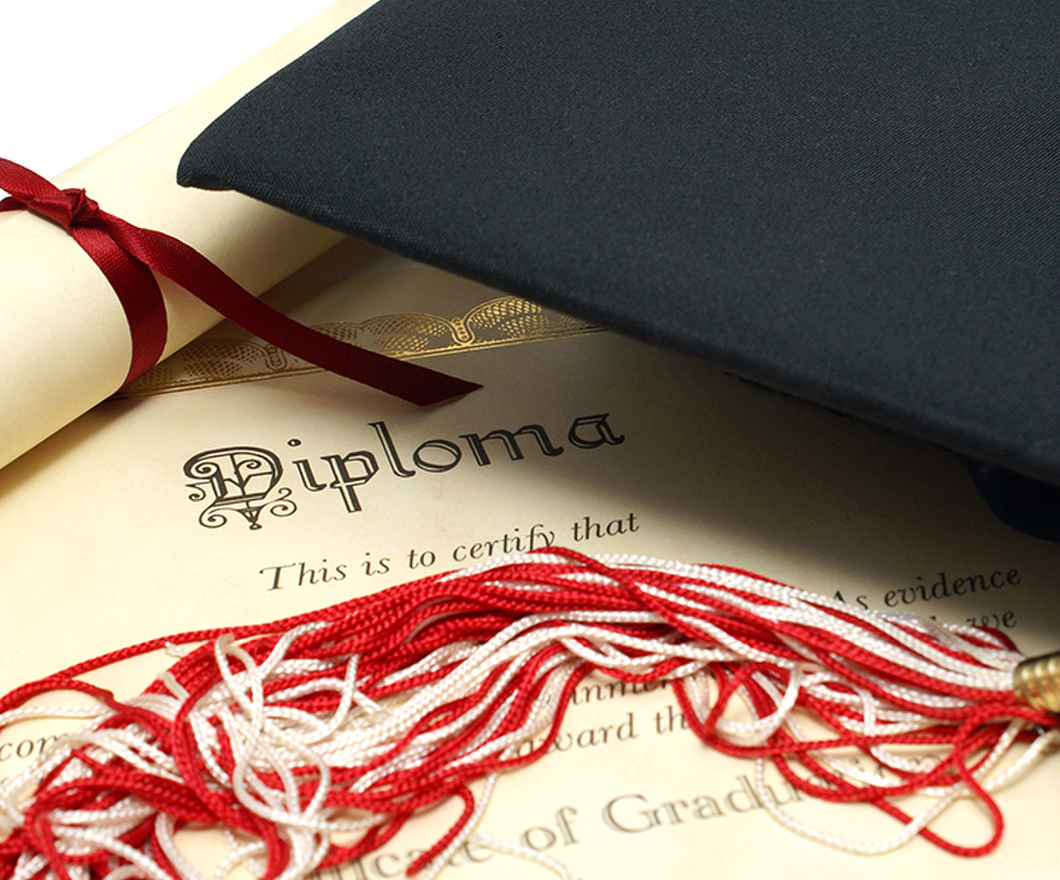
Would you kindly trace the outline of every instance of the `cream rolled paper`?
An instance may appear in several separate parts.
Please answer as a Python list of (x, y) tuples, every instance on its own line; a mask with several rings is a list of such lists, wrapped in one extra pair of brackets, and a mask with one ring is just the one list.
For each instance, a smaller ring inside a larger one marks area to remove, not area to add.
[[(176, 185), (175, 172), (180, 156), (193, 137), (239, 97), (370, 5), (370, 0), (340, 0), (191, 99), (53, 179), (59, 188), (83, 188), (104, 210), (140, 227), (162, 231), (189, 244), (256, 296), (261, 294), (336, 243), (341, 235), (238, 194), (188, 190)], [(0, 440), (0, 467), (7, 464), (119, 389), (128, 372), (131, 349), (129, 326), (118, 299), (100, 270), (64, 229), (26, 210), (0, 214)], [(170, 325), (163, 357), (170, 355), (218, 322), (220, 315), (167, 279), (159, 278)]]

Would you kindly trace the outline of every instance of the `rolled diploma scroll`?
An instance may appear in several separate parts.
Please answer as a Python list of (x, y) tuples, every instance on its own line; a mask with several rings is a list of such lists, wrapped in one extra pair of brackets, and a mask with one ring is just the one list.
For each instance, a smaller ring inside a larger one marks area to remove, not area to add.
[[(54, 179), (59, 188), (82, 188), (106, 210), (135, 225), (165, 232), (193, 246), (256, 296), (261, 294), (336, 243), (340, 235), (235, 193), (185, 190), (174, 182), (179, 158), (194, 136), (246, 92), (372, 4), (372, 0), (340, 0), (191, 99)], [(118, 299), (99, 269), (64, 229), (28, 211), (0, 213), (0, 466), (5, 465), (115, 392), (126, 378), (131, 352), (129, 327)], [(218, 322), (221, 316), (167, 279), (159, 278), (168, 313), (169, 329), (164, 356), (169, 355)]]

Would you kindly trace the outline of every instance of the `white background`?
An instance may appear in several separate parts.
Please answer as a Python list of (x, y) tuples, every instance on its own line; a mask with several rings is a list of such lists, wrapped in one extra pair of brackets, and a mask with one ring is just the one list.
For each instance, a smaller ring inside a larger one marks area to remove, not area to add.
[(186, 99), (330, 4), (330, 0), (182, 0), (173, 3), (154, 0), (36, 0), (30, 2), (6, 1), (0, 35), (0, 156), (20, 163), (46, 176), (57, 174)]

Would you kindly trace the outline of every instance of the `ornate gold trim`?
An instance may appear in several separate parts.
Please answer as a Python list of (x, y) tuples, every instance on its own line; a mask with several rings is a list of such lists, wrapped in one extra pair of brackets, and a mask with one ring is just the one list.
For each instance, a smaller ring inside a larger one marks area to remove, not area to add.
[[(334, 321), (313, 326), (317, 330), (344, 341), (399, 359), (415, 359), (598, 332), (602, 329), (514, 296), (503, 296), (477, 304), (463, 316), (450, 319), (423, 313), (390, 314), (358, 322)], [(116, 397), (137, 397), (321, 371), (316, 367), (256, 339), (204, 338), (190, 343), (125, 387)]]

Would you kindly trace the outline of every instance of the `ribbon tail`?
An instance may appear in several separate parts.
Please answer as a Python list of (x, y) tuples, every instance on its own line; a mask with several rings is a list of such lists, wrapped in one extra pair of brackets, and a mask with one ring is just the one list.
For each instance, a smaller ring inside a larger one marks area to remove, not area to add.
[(190, 246), (162, 232), (138, 228), (111, 215), (107, 229), (115, 241), (130, 254), (187, 290), (219, 313), (270, 344), (322, 368), (421, 406), (433, 405), (477, 390), (481, 385), (345, 343), (290, 319), (257, 299)]
[(0, 186), (13, 197), (0, 203), (0, 211), (9, 211), (25, 208), (28, 203), (53, 197), (59, 191), (55, 185), (35, 172), (7, 159), (0, 157)]

